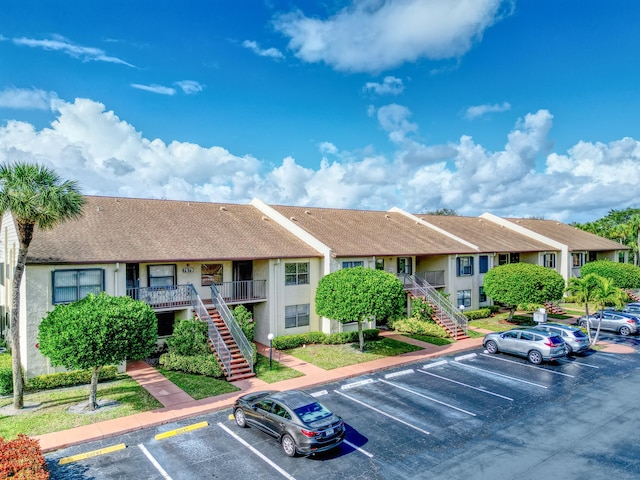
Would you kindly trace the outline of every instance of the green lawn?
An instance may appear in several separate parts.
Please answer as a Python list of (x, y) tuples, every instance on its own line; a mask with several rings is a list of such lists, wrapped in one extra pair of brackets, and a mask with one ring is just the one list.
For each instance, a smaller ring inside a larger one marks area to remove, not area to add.
[[(25, 393), (24, 402), (28, 408), (16, 415), (9, 415), (1, 410), (4, 406), (12, 409), (13, 397), (8, 395), (0, 399), (0, 436), (8, 440), (16, 437), (19, 432), (30, 436), (43, 434), (67, 429), (161, 408), (162, 404), (154, 398), (135, 381), (126, 375), (120, 375), (117, 380), (98, 384), (98, 401), (109, 400), (118, 402), (118, 406), (106, 408), (96, 413), (86, 414), (68, 412), (69, 407), (75, 406), (83, 402), (88, 402), (89, 396), (89, 385)], [(29, 407), (34, 405), (38, 407)]]
[(254, 368), (257, 378), (268, 383), (274, 383), (283, 380), (303, 376), (303, 373), (288, 367), (272, 359), (272, 364), (270, 369), (270, 362), (268, 357), (258, 354), (257, 362)]
[(428, 343), (440, 346), (450, 344), (456, 341), (451, 338), (445, 338), (426, 335), (416, 334), (402, 334), (408, 337)]
[(173, 383), (184, 391), (196, 400), (215, 396), (241, 390), (225, 380), (223, 380), (196, 374), (192, 374), (169, 370), (159, 367), (155, 368)]
[(379, 340), (365, 342), (365, 352), (360, 352), (358, 343), (353, 344), (331, 345), (310, 345), (284, 351), (288, 354), (324, 369), (329, 370), (341, 367), (369, 361), (389, 356), (393, 356), (413, 351), (421, 350), (421, 348), (407, 343), (385, 338)]

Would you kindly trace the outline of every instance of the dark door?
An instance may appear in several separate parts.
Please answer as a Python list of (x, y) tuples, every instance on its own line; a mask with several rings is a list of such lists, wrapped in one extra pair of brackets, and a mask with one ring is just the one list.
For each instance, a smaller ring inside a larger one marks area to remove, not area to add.
[(233, 287), (233, 300), (238, 301), (248, 300), (252, 298), (253, 287), (252, 280), (252, 275), (253, 261), (233, 261), (233, 278), (234, 282)]
[(126, 264), (126, 294), (136, 300), (137, 296), (139, 285), (139, 264), (135, 263), (136, 264)]

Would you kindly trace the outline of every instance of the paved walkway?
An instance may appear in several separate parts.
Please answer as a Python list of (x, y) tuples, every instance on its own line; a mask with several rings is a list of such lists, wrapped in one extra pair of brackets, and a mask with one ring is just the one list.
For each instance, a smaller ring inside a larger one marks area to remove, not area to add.
[[(49, 452), (73, 445), (108, 438), (116, 435), (173, 422), (217, 410), (231, 407), (238, 397), (253, 391), (270, 390), (305, 389), (364, 374), (477, 348), (482, 345), (483, 338), (471, 338), (443, 346), (437, 346), (389, 332), (380, 332), (387, 337), (396, 339), (422, 347), (422, 350), (330, 370), (323, 369), (277, 350), (272, 351), (273, 359), (286, 366), (300, 371), (303, 376), (269, 384), (256, 378), (247, 379), (234, 382), (239, 391), (199, 400), (195, 400), (143, 361), (128, 362), (127, 373), (163, 404), (163, 408), (62, 431), (36, 436), (39, 441), (43, 452)], [(618, 353), (628, 353), (628, 347), (612, 345), (606, 347), (607, 351)], [(257, 343), (259, 353), (269, 358), (269, 347)]]

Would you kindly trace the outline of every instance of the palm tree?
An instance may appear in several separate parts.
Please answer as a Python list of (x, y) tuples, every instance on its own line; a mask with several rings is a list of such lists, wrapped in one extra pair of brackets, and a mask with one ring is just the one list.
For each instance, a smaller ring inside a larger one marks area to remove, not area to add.
[[(606, 306), (612, 306), (619, 307), (623, 305), (626, 294), (619, 288), (614, 285), (613, 279), (601, 277), (599, 276), (597, 284), (593, 292), (593, 298), (597, 305), (603, 310)], [(593, 343), (594, 345), (597, 341), (597, 339), (600, 331), (601, 319), (598, 324), (598, 328)]]
[[(576, 302), (580, 304), (584, 302), (585, 308), (585, 313), (587, 320), (589, 317), (589, 303), (594, 301), (595, 297), (595, 290), (599, 282), (600, 276), (594, 273), (590, 273), (582, 277), (573, 277), (569, 279), (566, 291), (576, 297)], [(587, 328), (587, 333), (590, 345), (596, 344), (592, 341), (590, 328)]]
[(42, 165), (17, 162), (0, 166), (0, 212), (10, 211), (17, 230), (19, 245), (18, 257), (13, 274), (12, 289), (12, 303), (10, 319), (14, 400), (14, 408), (19, 409), (24, 408), (23, 393), (24, 386), (21, 368), (19, 322), (20, 300), (20, 287), (26, 263), (28, 249), (36, 229), (45, 230), (51, 229), (66, 220), (79, 217), (82, 213), (84, 199), (75, 181), (62, 181), (54, 171)]

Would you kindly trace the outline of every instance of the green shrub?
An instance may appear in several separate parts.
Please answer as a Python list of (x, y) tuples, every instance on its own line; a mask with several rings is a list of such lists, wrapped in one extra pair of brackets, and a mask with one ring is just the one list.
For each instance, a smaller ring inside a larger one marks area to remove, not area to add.
[[(342, 332), (327, 335), (322, 332), (312, 332), (301, 334), (286, 335), (275, 337), (272, 342), (273, 347), (279, 350), (284, 350), (296, 348), (306, 344), (342, 344), (358, 342), (358, 331)], [(365, 329), (363, 331), (364, 341), (371, 341), (379, 339), (379, 329)]]
[(414, 334), (444, 338), (448, 338), (450, 337), (446, 330), (434, 322), (430, 322), (419, 320), (415, 318), (408, 318), (406, 319), (400, 319), (393, 322), (393, 326), (394, 330), (400, 333)]
[(417, 297), (411, 298), (411, 316), (419, 320), (430, 320), (433, 309), (427, 300), (423, 298)]
[(465, 311), (464, 313), (465, 317), (469, 320), (474, 320), (486, 318), (490, 317), (493, 312), (491, 308), (487, 307), (488, 308), (483, 308), (476, 310)]
[(240, 305), (231, 310), (233, 316), (242, 330), (245, 336), (251, 343), (254, 339), (255, 325), (251, 312), (242, 305)]
[(183, 319), (177, 324), (171, 337), (167, 338), (167, 343), (170, 353), (182, 356), (192, 356), (210, 353), (210, 348), (208, 344), (208, 328), (207, 323), (196, 318), (197, 319)]
[(614, 262), (607, 260), (597, 260), (599, 261), (589, 262), (583, 265), (580, 270), (581, 277), (584, 277), (590, 273), (594, 273), (600, 276), (613, 279), (615, 286), (625, 289), (635, 289), (640, 288), (640, 267), (630, 264)]
[(12, 393), (13, 389), (12, 367), (11, 356), (10, 354), (0, 354), (0, 395), (7, 395)]
[(4, 479), (9, 478), (15, 479), (46, 480), (50, 478), (45, 459), (43, 455), (38, 441), (23, 434), (18, 434), (17, 438), (7, 441), (0, 437), (0, 478)]
[(160, 356), (159, 363), (165, 368), (169, 370), (174, 370), (188, 373), (204, 375), (216, 378), (222, 377), (225, 375), (214, 354), (206, 354), (186, 356), (170, 352)]
[[(26, 382), (25, 388), (28, 390), (41, 390), (59, 388), (87, 384), (91, 384), (91, 371), (87, 370), (79, 370), (68, 372), (60, 372), (33, 377)], [(106, 381), (115, 379), (117, 375), (117, 366), (106, 366), (101, 368), (99, 375), (99, 381)]]

